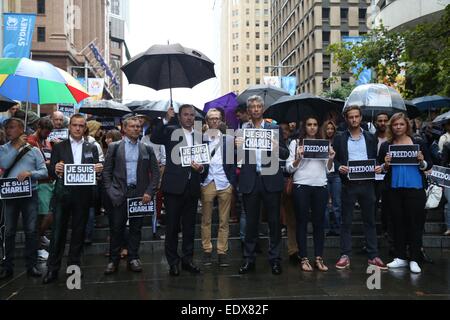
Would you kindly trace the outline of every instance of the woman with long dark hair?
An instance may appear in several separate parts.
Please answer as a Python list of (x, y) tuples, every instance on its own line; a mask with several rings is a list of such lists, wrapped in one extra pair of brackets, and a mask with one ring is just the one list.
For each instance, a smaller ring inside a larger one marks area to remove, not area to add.
[[(430, 170), (432, 166), (432, 161), (428, 150), (422, 139), (418, 139), (413, 136), (409, 120), (405, 114), (401, 113), (396, 113), (391, 118), (388, 125), (388, 140), (381, 145), (378, 159), (379, 163), (384, 163), (383, 167), (386, 174), (384, 179), (390, 199), (389, 203), (392, 216), (393, 225), (395, 254), (396, 258), (392, 262), (387, 265), (389, 269), (399, 268), (408, 266), (406, 248), (409, 243), (409, 267), (411, 272), (420, 274), (421, 270), (417, 262), (421, 257), (421, 250), (422, 236), (425, 220), (425, 211), (426, 195), (425, 191), (427, 183), (424, 171)], [(419, 150), (417, 158), (417, 165), (391, 165), (392, 156), (389, 151), (390, 145), (419, 145)]]
[(296, 216), (296, 226), (297, 244), (299, 248), (300, 266), (301, 270), (308, 272), (313, 270), (309, 261), (307, 253), (307, 229), (308, 217), (310, 209), (312, 213), (313, 234), (315, 257), (315, 265), (318, 270), (323, 272), (328, 271), (328, 267), (323, 263), (324, 237), (324, 213), (328, 199), (327, 182), (327, 174), (333, 167), (334, 152), (330, 144), (329, 151), (329, 158), (322, 160), (303, 159), (304, 152), (303, 143), (303, 139), (321, 139), (322, 137), (319, 127), (319, 120), (312, 116), (305, 119), (301, 128), (299, 136), (290, 143), (290, 155), (286, 163), (286, 167), (289, 172), (293, 174), (293, 199)]

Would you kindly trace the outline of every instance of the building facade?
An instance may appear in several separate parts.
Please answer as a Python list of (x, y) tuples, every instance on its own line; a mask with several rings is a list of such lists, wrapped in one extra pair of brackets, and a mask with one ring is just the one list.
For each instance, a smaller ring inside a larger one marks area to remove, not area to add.
[[(343, 36), (358, 36), (366, 34), (368, 30), (366, 14), (371, 0), (273, 0), (271, 8), (272, 22), (272, 62), (283, 67), (278, 70), (274, 70), (273, 75), (279, 74), (297, 77), (297, 93), (303, 93), (307, 92), (318, 95), (329, 89), (325, 81), (337, 71), (337, 66), (332, 63), (332, 57), (326, 53), (327, 46), (333, 43), (340, 42)], [(341, 79), (347, 81), (350, 79)]]
[(229, 92), (235, 92), (237, 95), (251, 85), (262, 84), (264, 80), (264, 76), (270, 76), (271, 57), (270, 34), (270, 4), (272, 0), (222, 0), (221, 5), (221, 63), (220, 67), (221, 71), (221, 93), (225, 94)]

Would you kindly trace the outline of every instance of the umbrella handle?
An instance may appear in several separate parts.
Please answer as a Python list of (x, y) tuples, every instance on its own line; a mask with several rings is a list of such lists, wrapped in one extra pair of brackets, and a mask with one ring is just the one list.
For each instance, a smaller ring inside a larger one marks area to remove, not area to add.
[(170, 107), (173, 107), (172, 89), (171, 86), (171, 62), (170, 55), (168, 55), (168, 61), (169, 77), (169, 82), (170, 98)]

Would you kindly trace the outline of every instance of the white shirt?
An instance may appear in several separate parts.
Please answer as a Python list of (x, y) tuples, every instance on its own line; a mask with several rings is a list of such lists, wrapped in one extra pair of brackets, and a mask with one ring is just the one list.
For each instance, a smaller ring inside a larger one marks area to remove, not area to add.
[[(319, 187), (327, 185), (327, 175), (330, 171), (327, 166), (328, 159), (320, 160), (302, 159), (297, 167), (292, 166), (295, 160), (297, 145), (297, 140), (294, 140), (290, 143), (289, 148), (290, 152), (289, 157), (286, 161), (286, 168), (289, 173), (294, 173), (293, 178), (293, 183), (295, 184), (313, 186), (319, 186)], [(334, 163), (331, 169), (334, 170)]]
[(71, 145), (72, 153), (74, 161), (74, 164), (82, 164), (82, 147), (84, 142), (84, 138), (78, 141), (74, 140), (71, 135), (69, 138)]
[(211, 154), (214, 149), (216, 150), (214, 155), (211, 159), (209, 167), (208, 175), (204, 182), (205, 183), (200, 184), (204, 187), (208, 185), (214, 181), (217, 191), (226, 190), (230, 185), (230, 184), (223, 168), (222, 145), (215, 147), (224, 141), (220, 132), (216, 138), (212, 139), (207, 136), (204, 137), (210, 141), (209, 146), (209, 150)]

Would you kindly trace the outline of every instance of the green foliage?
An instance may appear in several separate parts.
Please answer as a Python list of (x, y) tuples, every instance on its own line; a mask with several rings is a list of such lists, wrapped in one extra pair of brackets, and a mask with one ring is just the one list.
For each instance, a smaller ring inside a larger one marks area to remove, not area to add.
[(343, 82), (340, 87), (337, 88), (332, 91), (326, 91), (322, 94), (324, 97), (336, 99), (340, 99), (345, 101), (352, 91), (356, 86), (356, 84), (347, 82)]

